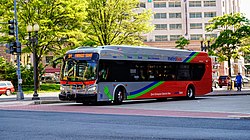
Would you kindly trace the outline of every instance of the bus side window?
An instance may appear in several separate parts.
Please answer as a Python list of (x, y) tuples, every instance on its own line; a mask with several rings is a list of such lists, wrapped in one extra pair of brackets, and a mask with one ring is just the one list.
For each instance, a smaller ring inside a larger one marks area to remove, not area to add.
[(141, 80), (145, 80), (146, 78), (145, 74), (142, 68), (140, 71), (140, 76)]
[(172, 81), (170, 80), (175, 80), (175, 75), (173, 74), (168, 74), (166, 78), (166, 80)]
[(109, 68), (107, 68), (105, 63), (104, 62), (98, 74), (101, 81), (106, 81), (108, 77), (109, 73)]

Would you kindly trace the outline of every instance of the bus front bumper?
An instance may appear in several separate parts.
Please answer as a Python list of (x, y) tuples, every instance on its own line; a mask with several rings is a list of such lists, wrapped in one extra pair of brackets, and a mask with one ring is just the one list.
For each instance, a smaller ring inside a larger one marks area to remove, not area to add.
[(63, 101), (75, 101), (80, 103), (89, 102), (96, 102), (97, 100), (97, 94), (82, 94), (74, 93), (76, 94), (66, 93), (60, 93), (59, 95), (59, 99)]

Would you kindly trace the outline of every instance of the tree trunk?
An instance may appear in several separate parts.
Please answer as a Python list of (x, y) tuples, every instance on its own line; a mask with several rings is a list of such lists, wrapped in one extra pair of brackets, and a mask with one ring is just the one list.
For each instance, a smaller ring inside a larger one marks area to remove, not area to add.
[(228, 74), (231, 79), (231, 58), (232, 57), (228, 56)]

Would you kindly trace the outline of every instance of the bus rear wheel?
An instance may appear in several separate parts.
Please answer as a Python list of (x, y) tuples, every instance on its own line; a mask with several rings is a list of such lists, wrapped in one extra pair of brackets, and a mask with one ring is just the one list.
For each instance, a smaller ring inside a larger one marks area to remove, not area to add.
[(124, 97), (124, 90), (121, 89), (123, 88), (120, 88), (116, 89), (115, 93), (114, 104), (118, 105), (122, 104)]
[(189, 86), (187, 90), (186, 97), (188, 99), (194, 99), (195, 97), (195, 92), (193, 87)]

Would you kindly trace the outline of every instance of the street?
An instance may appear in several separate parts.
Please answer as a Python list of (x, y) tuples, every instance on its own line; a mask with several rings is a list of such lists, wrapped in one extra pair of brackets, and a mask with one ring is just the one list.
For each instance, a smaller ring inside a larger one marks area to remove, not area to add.
[(143, 140), (148, 139), (221, 139), (249, 139), (250, 135), (250, 94), (249, 90), (244, 90), (243, 92), (229, 91), (222, 89), (217, 89), (216, 91), (206, 96), (198, 97), (194, 100), (172, 99), (171, 98), (164, 101), (151, 100), (127, 101), (120, 105), (114, 105), (105, 103), (94, 105), (87, 105), (71, 102), (62, 102), (58, 101), (57, 93), (45, 94), (40, 94), (41, 101), (31, 101), (32, 95), (26, 95), (24, 101), (16, 101), (14, 96), (0, 96), (0, 115), (1, 119), (0, 136), (0, 140), (41, 139), (75, 139), (101, 140), (124, 139), (139, 139)]
[(57, 140), (111, 140), (144, 140), (180, 139), (190, 140), (201, 139), (234, 139), (247, 140), (250, 136), (250, 120), (226, 119), (206, 119), (170, 117), (123, 115), (109, 115), (81, 113), (41, 112), (27, 111), (5, 111), (0, 111), (1, 123), (0, 140), (46, 140), (50, 139)]

